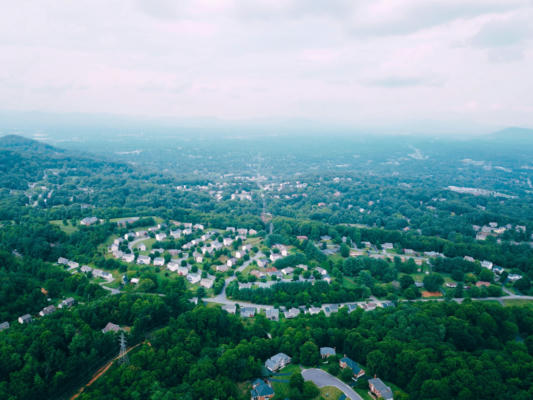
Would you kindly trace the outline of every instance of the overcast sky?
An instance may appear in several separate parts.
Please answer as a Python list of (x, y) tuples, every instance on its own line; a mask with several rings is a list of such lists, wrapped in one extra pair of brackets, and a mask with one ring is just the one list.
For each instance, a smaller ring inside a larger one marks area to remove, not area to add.
[(24, 1), (3, 1), (0, 10), (0, 109), (54, 112), (106, 113), (153, 117), (166, 116), (178, 118), (266, 119), (291, 118), (344, 123), (359, 127), (409, 127), (413, 129), (441, 130), (459, 126), (493, 128), (508, 126), (533, 126), (533, 0), (200, 0), (196, 1), (156, 0)]

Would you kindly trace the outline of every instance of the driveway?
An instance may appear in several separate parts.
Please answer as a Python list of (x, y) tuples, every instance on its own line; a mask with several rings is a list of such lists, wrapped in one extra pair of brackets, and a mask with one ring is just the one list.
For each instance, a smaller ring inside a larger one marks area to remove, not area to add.
[(302, 371), (302, 375), (305, 381), (311, 381), (317, 385), (320, 388), (327, 386), (332, 386), (337, 388), (345, 394), (348, 399), (355, 400), (363, 400), (353, 389), (343, 382), (337, 378), (326, 372), (320, 369), (306, 369)]

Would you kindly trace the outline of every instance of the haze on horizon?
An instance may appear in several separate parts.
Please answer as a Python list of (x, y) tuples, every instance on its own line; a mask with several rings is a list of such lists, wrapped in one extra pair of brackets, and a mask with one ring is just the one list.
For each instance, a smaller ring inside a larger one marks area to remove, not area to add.
[(4, 113), (33, 111), (55, 115), (70, 113), (120, 115), (133, 118), (184, 120), (208, 118), (235, 121), (313, 121), (374, 130), (422, 131), (430, 133), (491, 131), (508, 126), (533, 127), (533, 0), (392, 0), (364, 1), (330, 0), (326, 2), (301, 0), (207, 0), (191, 1), (149, 0), (104, 2), (100, 0), (68, 2), (44, 0), (40, 2), (21, 1), (3, 4), (0, 16), (0, 111)]

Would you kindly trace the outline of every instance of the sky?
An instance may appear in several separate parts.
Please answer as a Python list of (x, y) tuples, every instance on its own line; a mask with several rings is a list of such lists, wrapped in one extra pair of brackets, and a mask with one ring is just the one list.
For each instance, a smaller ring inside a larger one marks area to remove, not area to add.
[(4, 1), (0, 7), (0, 110), (60, 113), (115, 114), (134, 117), (184, 119), (209, 118), (234, 121), (306, 120), (328, 125), (335, 123), (362, 129), (432, 132), (489, 130), (512, 126), (533, 127), (533, 0), (198, 0), (194, 1), (150, 0), (17, 1)]

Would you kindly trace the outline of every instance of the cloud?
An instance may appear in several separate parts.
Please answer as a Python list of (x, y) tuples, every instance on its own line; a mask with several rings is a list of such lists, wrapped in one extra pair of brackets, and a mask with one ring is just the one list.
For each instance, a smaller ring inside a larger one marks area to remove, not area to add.
[(407, 77), (393, 76), (389, 76), (365, 82), (366, 85), (371, 87), (394, 88), (401, 88), (423, 86), (429, 86), (431, 87), (440, 86), (443, 84), (442, 80), (436, 79), (431, 79), (420, 77)]
[[(69, 2), (19, 0), (5, 5), (0, 16), (0, 101), (4, 109), (58, 112), (104, 112), (152, 117), (247, 119), (266, 120), (271, 118), (316, 119), (325, 124), (345, 123), (360, 127), (381, 124), (386, 114), (388, 123), (409, 125), (409, 121), (469, 121), (473, 124), (532, 124), (533, 97), (529, 89), (532, 83), (533, 50), (529, 25), (533, 6), (530, 0), (271, 0), (135, 0), (80, 0)], [(463, 107), (471, 100), (477, 101), (478, 107)], [(427, 124), (431, 130), (439, 124)]]
[(483, 25), (477, 34), (471, 40), (472, 45), (486, 48), (495, 47), (502, 47), (516, 45), (522, 43), (531, 37), (533, 33), (533, 13), (526, 15), (520, 15), (509, 18), (492, 20)]

